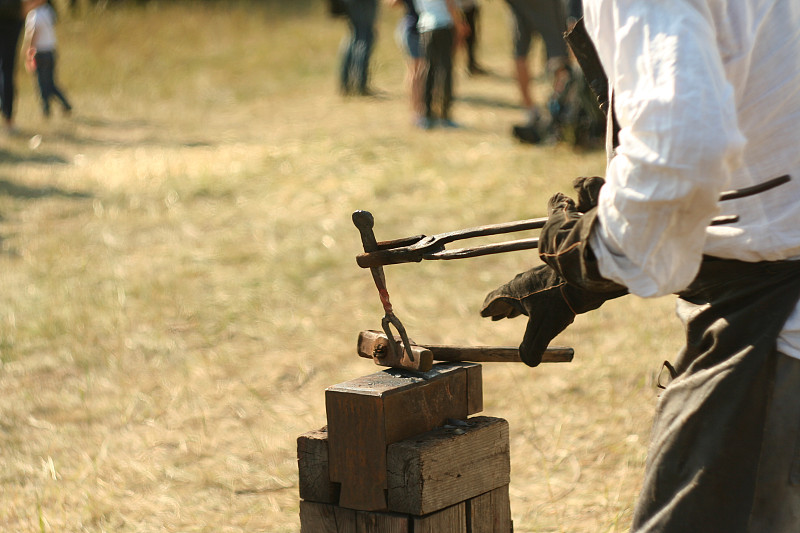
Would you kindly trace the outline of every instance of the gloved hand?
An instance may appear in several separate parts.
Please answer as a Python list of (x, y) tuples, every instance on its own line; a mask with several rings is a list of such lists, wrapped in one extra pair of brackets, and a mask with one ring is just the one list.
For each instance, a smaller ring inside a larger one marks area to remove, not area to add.
[(491, 317), (494, 321), (506, 318), (513, 318), (522, 314), (529, 316), (525, 333), (519, 348), (522, 360), (528, 365), (534, 367), (541, 363), (542, 355), (552, 339), (573, 322), (576, 315), (596, 309), (609, 299), (624, 295), (626, 291), (611, 293), (594, 293), (569, 284), (547, 265), (541, 265), (517, 275), (514, 279), (488, 294), (480, 312), (482, 317)]
[(573, 188), (576, 192), (578, 200), (577, 199), (576, 207), (579, 212), (584, 213), (597, 206), (600, 190), (606, 181), (601, 177), (578, 177), (573, 180)]
[(585, 274), (587, 262), (582, 260), (585, 253), (593, 262), (595, 258), (588, 245), (588, 235), (595, 217), (598, 195), (605, 181), (600, 177), (576, 178), (573, 184), (579, 203), (560, 193), (552, 197), (548, 205), (549, 219), (540, 236), (539, 251), (545, 264), (518, 275), (511, 281), (488, 294), (481, 309), (481, 316), (497, 320), (516, 317), (523, 314), (529, 317), (523, 340), (519, 348), (522, 360), (530, 366), (538, 366), (550, 341), (574, 321), (575, 316), (598, 308), (606, 301), (627, 294), (627, 288), (601, 277), (595, 264), (588, 264), (591, 278)]
[(576, 178), (573, 185), (578, 197), (578, 203), (562, 193), (555, 194), (548, 202), (548, 220), (540, 233), (539, 254), (541, 260), (552, 267), (558, 274), (570, 284), (595, 292), (612, 292), (622, 290), (623, 286), (605, 278), (599, 273), (595, 256), (589, 245), (589, 238), (597, 216), (597, 202), (604, 180), (598, 177)]

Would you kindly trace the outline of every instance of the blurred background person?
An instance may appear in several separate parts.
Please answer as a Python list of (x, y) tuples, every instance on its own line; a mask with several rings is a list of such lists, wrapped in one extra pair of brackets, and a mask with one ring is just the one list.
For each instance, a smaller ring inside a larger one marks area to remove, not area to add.
[(40, 91), (43, 113), (46, 119), (50, 116), (50, 99), (55, 98), (61, 102), (65, 114), (69, 114), (73, 108), (63, 93), (56, 84), (55, 78), (56, 58), (56, 35), (54, 26), (56, 21), (56, 14), (51, 4), (46, 0), (25, 0), (23, 5), (26, 13), (25, 24), (25, 34), (23, 42), (23, 52), (26, 58), (26, 67), (29, 72), (35, 71)]
[(537, 35), (543, 40), (546, 54), (546, 71), (552, 79), (552, 99), (563, 93), (571, 77), (570, 73), (567, 46), (563, 36), (566, 29), (566, 18), (562, 0), (507, 0), (512, 16), (512, 32), (515, 75), (523, 106), (526, 114), (524, 123), (513, 127), (512, 131), (515, 137), (525, 142), (536, 143), (540, 142), (552, 121), (542, 113), (535, 103), (530, 87), (530, 72), (528, 61), (533, 38)]
[(453, 121), (450, 114), (453, 97), (453, 58), (454, 46), (458, 39), (462, 39), (469, 30), (461, 12), (458, 8), (454, 0), (414, 0), (419, 17), (418, 28), (425, 58), (424, 67), (424, 116), (419, 125), (423, 129), (429, 129), (438, 124), (447, 128), (456, 128), (460, 126)]
[(398, 23), (395, 34), (396, 41), (407, 57), (407, 83), (409, 87), (411, 106), (414, 124), (419, 124), (424, 118), (422, 92), (422, 87), (424, 60), (423, 53), (417, 26), (419, 17), (414, 4), (414, 0), (387, 0), (388, 4), (395, 7), (401, 7), (405, 8), (405, 13)]
[(0, 2), (0, 106), (2, 113), (5, 132), (12, 134), (15, 130), (13, 116), (15, 96), (15, 82), (14, 78), (18, 44), (23, 24), (21, 0), (5, 0)]
[(477, 49), (479, 41), (479, 27), (480, 9), (479, 0), (457, 0), (457, 4), (463, 14), (469, 30), (462, 43), (467, 57), (467, 72), (471, 75), (484, 75), (488, 73), (479, 63), (477, 59)]
[(368, 83), (370, 58), (372, 54), (375, 37), (375, 25), (378, 9), (378, 0), (342, 0), (346, 17), (349, 23), (350, 35), (343, 41), (341, 49), (340, 92), (344, 95), (355, 95), (368, 96), (374, 94)]

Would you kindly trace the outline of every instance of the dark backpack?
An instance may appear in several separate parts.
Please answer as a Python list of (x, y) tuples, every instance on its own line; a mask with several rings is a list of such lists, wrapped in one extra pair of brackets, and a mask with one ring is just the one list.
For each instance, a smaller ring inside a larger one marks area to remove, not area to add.
[(22, 16), (21, 11), (21, 0), (0, 0), (0, 19), (7, 20), (21, 20)]
[(330, 16), (335, 17), (341, 17), (346, 15), (346, 8), (345, 4), (343, 0), (328, 0), (328, 11)]

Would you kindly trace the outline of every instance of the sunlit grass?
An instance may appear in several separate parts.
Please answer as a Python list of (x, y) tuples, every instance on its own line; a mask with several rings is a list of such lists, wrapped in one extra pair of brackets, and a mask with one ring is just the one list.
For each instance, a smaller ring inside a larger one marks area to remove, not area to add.
[[(319, 3), (152, 3), (144, 7), (109, 7), (59, 21), (61, 83), (75, 104), (75, 116), (42, 121), (31, 77), (20, 71), (17, 121), (22, 135), (0, 139), (0, 346), (0, 530), (25, 532), (234, 531), (297, 532), (299, 528), (295, 438), (325, 424), (324, 388), (377, 369), (352, 353), (359, 330), (377, 328), (382, 312), (370, 275), (354, 263), (361, 244), (349, 216), (355, 208), (373, 211), (379, 240), (544, 215), (546, 199), (578, 175), (603, 174), (604, 154), (561, 147), (518, 146), (507, 133), (522, 115), (511, 78), (505, 3), (485, 2), (481, 55), (496, 76), (470, 79), (458, 70), (454, 117), (468, 127), (457, 131), (418, 132), (411, 127), (402, 58), (391, 36), (399, 12), (383, 10), (373, 76), (383, 99), (341, 99), (335, 92), (336, 55), (345, 25), (328, 17)], [(484, 365), (485, 414), (509, 419), (512, 444), (512, 508), (516, 531), (625, 532), (640, 478), (655, 391), (653, 374), (680, 344), (669, 298), (650, 302), (630, 298), (613, 302), (581, 318), (557, 340), (577, 350), (573, 364), (530, 369), (521, 365)], [(492, 323), (477, 316), (484, 294), (539, 260), (532, 252), (459, 261), (386, 267), (387, 283), (397, 314), (417, 341), (432, 343), (514, 345), (525, 327), (521, 320)], [(547, 91), (540, 73), (536, 90)]]

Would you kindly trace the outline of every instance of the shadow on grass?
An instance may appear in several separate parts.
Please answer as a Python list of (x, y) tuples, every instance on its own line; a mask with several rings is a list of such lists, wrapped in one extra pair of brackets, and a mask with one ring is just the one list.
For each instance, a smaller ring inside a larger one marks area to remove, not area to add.
[(61, 156), (53, 153), (37, 152), (31, 152), (23, 153), (11, 151), (1, 148), (0, 149), (0, 163), (6, 163), (17, 164), (24, 163), (47, 164), (68, 164), (67, 160)]
[(56, 139), (79, 146), (87, 146), (91, 145), (102, 146), (161, 146), (179, 148), (195, 148), (212, 147), (216, 144), (207, 140), (193, 139), (181, 139), (171, 135), (165, 128), (146, 120), (132, 118), (119, 120), (102, 117), (86, 116), (78, 116), (71, 119), (73, 123), (92, 129), (102, 131), (105, 138), (95, 137), (81, 133), (62, 131), (52, 135)]
[(93, 198), (93, 194), (87, 192), (66, 190), (56, 187), (31, 187), (20, 185), (6, 179), (0, 178), (0, 195), (10, 196), (11, 197), (25, 199), (34, 199), (50, 197), (59, 197), (81, 199)]
[(495, 98), (491, 98), (475, 94), (461, 94), (456, 95), (455, 100), (461, 103), (472, 105), (478, 107), (485, 107), (499, 109), (522, 109), (521, 105), (517, 102), (506, 101)]
[(82, 116), (74, 116), (71, 120), (72, 122), (92, 127), (106, 127), (129, 128), (147, 127), (151, 125), (147, 121), (134, 119), (126, 120), (112, 120), (102, 117)]
[[(88, 199), (93, 197), (94, 195), (88, 192), (67, 190), (56, 187), (31, 187), (18, 184), (4, 178), (0, 178), (0, 197), (6, 196), (18, 199), (27, 200), (32, 200), (51, 197), (59, 197), (71, 199)], [(12, 247), (6, 246), (6, 237), (0, 234), (0, 254), (10, 258), (16, 258), (20, 257), (18, 250)], [(0, 212), (0, 221), (4, 221), (7, 218)]]

